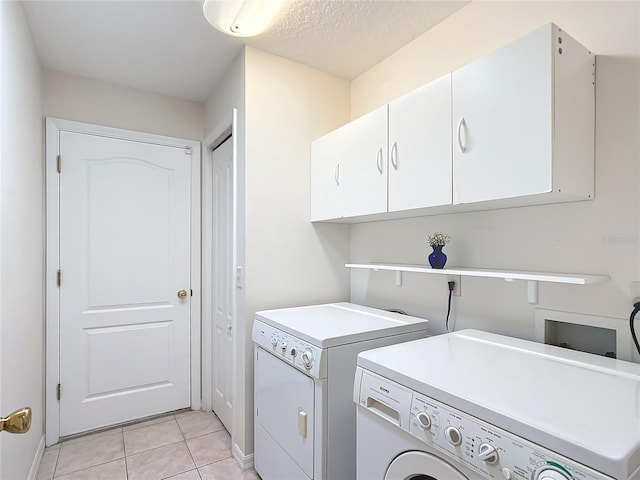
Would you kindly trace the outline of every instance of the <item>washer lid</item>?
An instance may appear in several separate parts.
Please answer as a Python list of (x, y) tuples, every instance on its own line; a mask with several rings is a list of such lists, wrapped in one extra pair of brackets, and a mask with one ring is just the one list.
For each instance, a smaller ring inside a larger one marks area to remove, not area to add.
[(428, 321), (424, 319), (385, 311), (349, 303), (328, 304), (280, 309), (257, 312), (256, 318), (267, 324), (286, 332), (321, 348), (325, 348), (379, 338), (407, 333), (422, 331), (426, 332)]
[(363, 352), (358, 357), (358, 365), (423, 394), (436, 399), (590, 467), (617, 478), (627, 478), (640, 464), (640, 365), (556, 347), (473, 330), (456, 332)]

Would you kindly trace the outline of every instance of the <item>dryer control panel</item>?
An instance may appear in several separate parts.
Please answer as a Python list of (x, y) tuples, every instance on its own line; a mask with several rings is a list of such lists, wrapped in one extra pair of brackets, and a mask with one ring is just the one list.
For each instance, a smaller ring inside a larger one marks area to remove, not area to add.
[(354, 391), (354, 400), (361, 408), (365, 408), (397, 426), (431, 447), (486, 478), (502, 480), (612, 480), (612, 478), (531, 442), (417, 392), (411, 390), (388, 379), (358, 367), (356, 374), (356, 387)]
[(253, 342), (265, 349), (284, 361), (314, 378), (321, 379), (326, 377), (326, 355), (323, 355), (323, 349), (303, 341), (292, 335), (257, 320), (254, 323), (252, 337)]

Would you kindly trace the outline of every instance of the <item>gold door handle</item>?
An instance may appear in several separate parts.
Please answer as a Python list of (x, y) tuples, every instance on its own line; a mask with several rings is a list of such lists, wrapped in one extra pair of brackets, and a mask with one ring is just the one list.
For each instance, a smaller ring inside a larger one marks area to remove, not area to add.
[(25, 407), (11, 413), (11, 414), (4, 418), (0, 418), (0, 431), (6, 431), (15, 434), (27, 433), (30, 428), (32, 416), (32, 411), (30, 407)]
[(182, 290), (178, 291), (177, 295), (179, 299), (183, 300), (187, 298), (188, 294), (186, 290)]

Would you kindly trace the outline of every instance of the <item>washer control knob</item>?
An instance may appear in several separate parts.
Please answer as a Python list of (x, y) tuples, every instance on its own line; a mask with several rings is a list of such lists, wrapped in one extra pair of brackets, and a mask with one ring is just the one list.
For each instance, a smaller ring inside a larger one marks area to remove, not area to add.
[(510, 469), (506, 468), (503, 468), (501, 471), (505, 480), (513, 480), (514, 476), (513, 477), (513, 473)]
[(274, 348), (275, 347), (276, 347), (278, 343), (278, 339), (274, 334), (271, 338), (271, 342)]
[(571, 477), (565, 472), (556, 467), (550, 465), (546, 465), (537, 469), (534, 473), (533, 480), (571, 480)]
[(283, 341), (280, 346), (280, 350), (281, 349), (283, 353), (286, 352), (287, 347), (287, 343)]
[(478, 449), (478, 458), (484, 462), (490, 465), (494, 465), (498, 463), (499, 457), (498, 453), (496, 449), (493, 445), (486, 443), (481, 443)]
[(297, 349), (294, 347), (292, 347), (290, 351), (291, 356), (295, 356), (294, 357), (297, 355)]
[(453, 446), (457, 446), (461, 445), (462, 441), (462, 435), (460, 431), (457, 427), (453, 426), (448, 426), (444, 431), (444, 435), (448, 442)]
[(431, 427), (431, 419), (427, 413), (422, 411), (417, 414), (416, 417), (420, 427), (424, 430), (429, 430)]
[(313, 364), (313, 352), (309, 349), (305, 349), (305, 350), (301, 355), (301, 361), (303, 365), (306, 369), (311, 369), (311, 368)]

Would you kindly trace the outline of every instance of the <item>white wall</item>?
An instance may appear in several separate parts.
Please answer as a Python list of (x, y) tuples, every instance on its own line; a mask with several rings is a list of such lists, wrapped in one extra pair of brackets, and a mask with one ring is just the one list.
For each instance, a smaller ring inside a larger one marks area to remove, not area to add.
[(0, 455), (0, 478), (7, 479), (27, 478), (43, 438), (44, 396), (43, 388), (44, 336), (44, 205), (43, 144), (40, 94), (41, 82), (41, 71), (29, 29), (20, 2), (0, 2), (1, 84), (0, 93), (1, 115), (0, 126), (0, 313), (0, 415), (4, 416), (23, 406), (31, 406), (33, 410), (32, 428), (25, 435), (11, 435), (3, 433)]
[[(631, 281), (640, 280), (639, 235), (639, 166), (640, 4), (636, 2), (472, 2), (425, 34), (353, 81), (351, 89), (352, 119), (483, 55), (552, 20), (597, 55), (596, 117), (596, 197), (594, 201), (417, 218), (352, 226), (351, 260), (355, 262), (375, 261), (425, 264), (430, 249), (425, 245), (425, 234), (440, 230), (452, 235), (452, 244), (445, 248), (450, 265), (475, 267), (603, 274), (611, 276), (611, 281), (601, 285), (580, 286), (540, 284), (540, 308), (617, 317), (624, 323), (632, 307)], [(502, 280), (462, 278), (462, 296), (454, 300), (455, 329), (476, 328), (533, 339), (534, 307), (526, 303), (526, 283), (507, 283)], [(352, 301), (374, 306), (397, 307), (431, 319), (431, 333), (443, 333), (447, 294), (446, 278), (406, 273), (404, 287), (395, 287), (393, 274), (361, 271), (352, 273)]]
[(48, 69), (43, 69), (43, 114), (47, 116), (156, 134), (201, 141), (203, 136), (204, 118), (204, 109), (202, 104), (122, 86), (77, 76)]
[[(349, 84), (345, 81), (297, 63), (251, 48), (247, 48), (246, 67), (246, 287), (246, 329), (250, 331), (256, 310), (347, 300), (349, 296), (349, 275), (344, 267), (349, 255), (349, 225), (311, 225), (310, 220), (310, 141), (335, 128), (349, 119)], [(247, 401), (247, 447), (253, 452), (253, 385), (251, 381), (246, 389)], [(246, 345), (247, 377), (253, 379), (252, 343), (248, 334)]]

